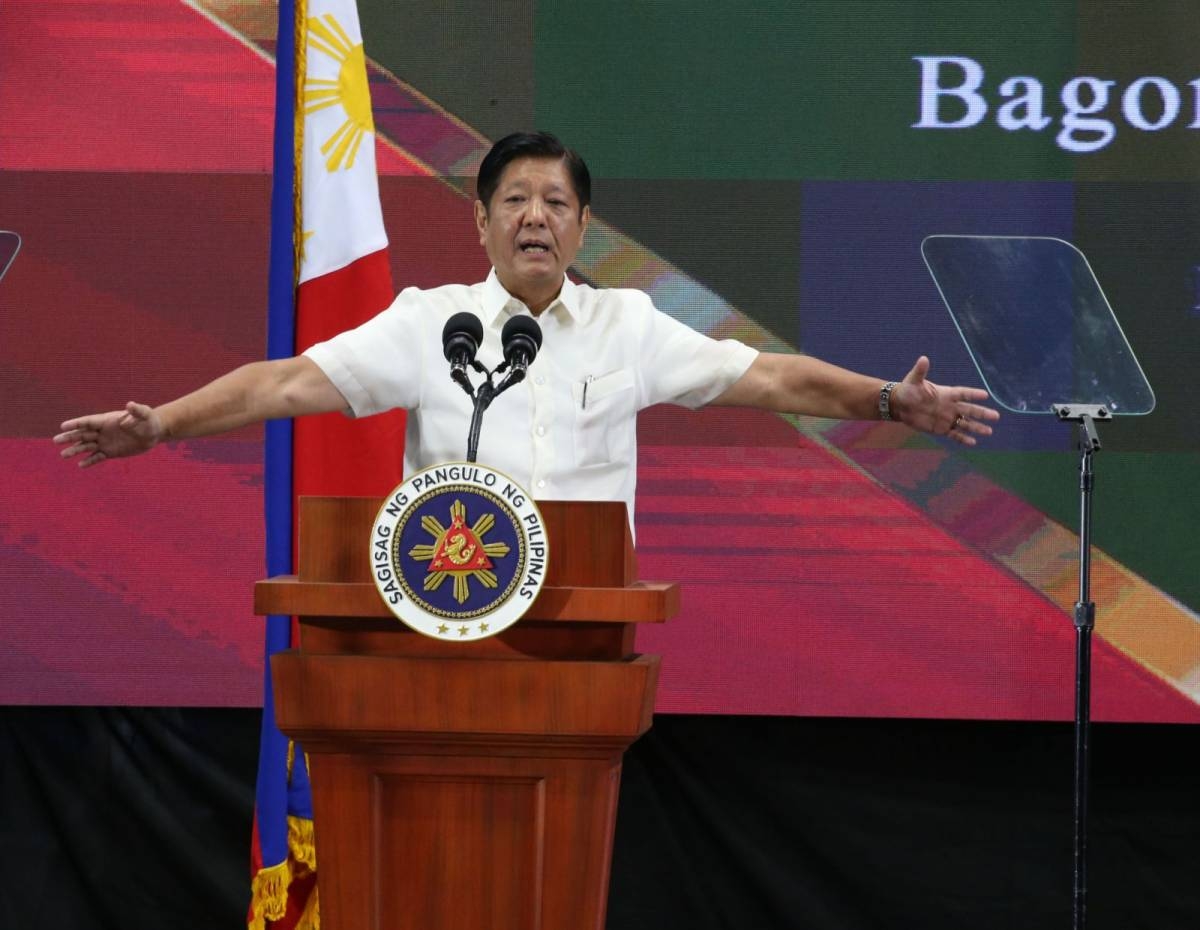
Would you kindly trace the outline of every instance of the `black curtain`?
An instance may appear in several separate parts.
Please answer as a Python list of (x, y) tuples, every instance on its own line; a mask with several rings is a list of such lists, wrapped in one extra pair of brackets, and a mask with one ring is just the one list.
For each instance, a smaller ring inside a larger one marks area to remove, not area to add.
[[(1070, 724), (663, 716), (626, 757), (616, 837), (608, 925), (611, 930), (733, 930), (899, 928), (1061, 928), (1070, 927), (1072, 730)], [(259, 714), (252, 710), (10, 707), (0, 711), (0, 928), (95, 930), (243, 927), (249, 884), (248, 858)], [(1100, 725), (1093, 728), (1093, 774), (1088, 925), (1096, 930), (1180, 930), (1200, 925), (1200, 781), (1194, 769), (1196, 727)]]
[(249, 850), (260, 711), (139, 708), (9, 708), (0, 713), (0, 926), (6, 930), (105, 930), (237, 928), (244, 925), (249, 888)]

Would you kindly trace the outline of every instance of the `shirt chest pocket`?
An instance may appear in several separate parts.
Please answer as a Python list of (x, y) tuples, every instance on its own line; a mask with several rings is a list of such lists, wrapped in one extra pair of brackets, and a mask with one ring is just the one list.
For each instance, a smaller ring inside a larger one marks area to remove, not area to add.
[(621, 369), (572, 383), (572, 397), (575, 416), (573, 438), (576, 467), (594, 466), (624, 461), (632, 454), (632, 445), (636, 422), (636, 406), (633, 374), (630, 370)]

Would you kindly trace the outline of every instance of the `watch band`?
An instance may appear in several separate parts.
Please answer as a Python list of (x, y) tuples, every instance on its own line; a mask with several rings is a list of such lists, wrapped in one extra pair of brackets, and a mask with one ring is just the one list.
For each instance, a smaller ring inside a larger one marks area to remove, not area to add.
[(878, 409), (881, 420), (888, 421), (893, 420), (890, 403), (892, 392), (898, 382), (891, 381), (884, 384), (880, 389), (878, 401)]

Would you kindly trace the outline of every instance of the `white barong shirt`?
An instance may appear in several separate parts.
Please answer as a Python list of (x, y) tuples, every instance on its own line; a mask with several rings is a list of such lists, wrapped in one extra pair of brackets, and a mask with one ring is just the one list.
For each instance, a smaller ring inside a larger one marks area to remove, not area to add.
[[(637, 470), (636, 413), (659, 402), (698, 408), (720, 395), (749, 369), (758, 351), (735, 340), (713, 340), (656, 309), (647, 294), (633, 289), (599, 289), (565, 280), (559, 297), (538, 316), (544, 343), (523, 381), (495, 399), (483, 418), (477, 460), (511, 477), (538, 499), (624, 501), (632, 524)], [(404, 289), (387, 309), (360, 326), (310, 348), (304, 353), (329, 377), (348, 403), (347, 415), (361, 417), (400, 407), (409, 410), (405, 447), (405, 477), (431, 465), (464, 460), (473, 402), (451, 378), (442, 345), (442, 329), (452, 315), (466, 310), (480, 318), (485, 334), (476, 359), (491, 370), (502, 362), (501, 330), (510, 316), (531, 313), (525, 305), (507, 293), (493, 270), (482, 284)], [(473, 384), (483, 376), (471, 371)]]

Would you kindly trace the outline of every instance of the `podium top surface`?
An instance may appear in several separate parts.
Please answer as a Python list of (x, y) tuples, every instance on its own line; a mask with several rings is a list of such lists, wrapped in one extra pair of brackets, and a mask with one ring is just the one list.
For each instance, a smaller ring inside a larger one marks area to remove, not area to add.
[[(538, 501), (551, 547), (545, 584), (551, 587), (624, 587), (637, 581), (636, 559), (625, 507), (622, 502)], [(299, 511), (299, 547), (297, 573), (301, 582), (372, 582), (369, 546), (370, 530), (383, 502), (383, 497), (300, 497)]]
[[(634, 552), (624, 504), (620, 502), (539, 501), (551, 548), (545, 585), (523, 621), (558, 621), (592, 623), (662, 622), (677, 613), (681, 602), (677, 583), (637, 582)], [(364, 497), (301, 497), (298, 574), (258, 581), (255, 591), (255, 613), (334, 618), (395, 618), (378, 594), (371, 575), (369, 532), (384, 499)]]

